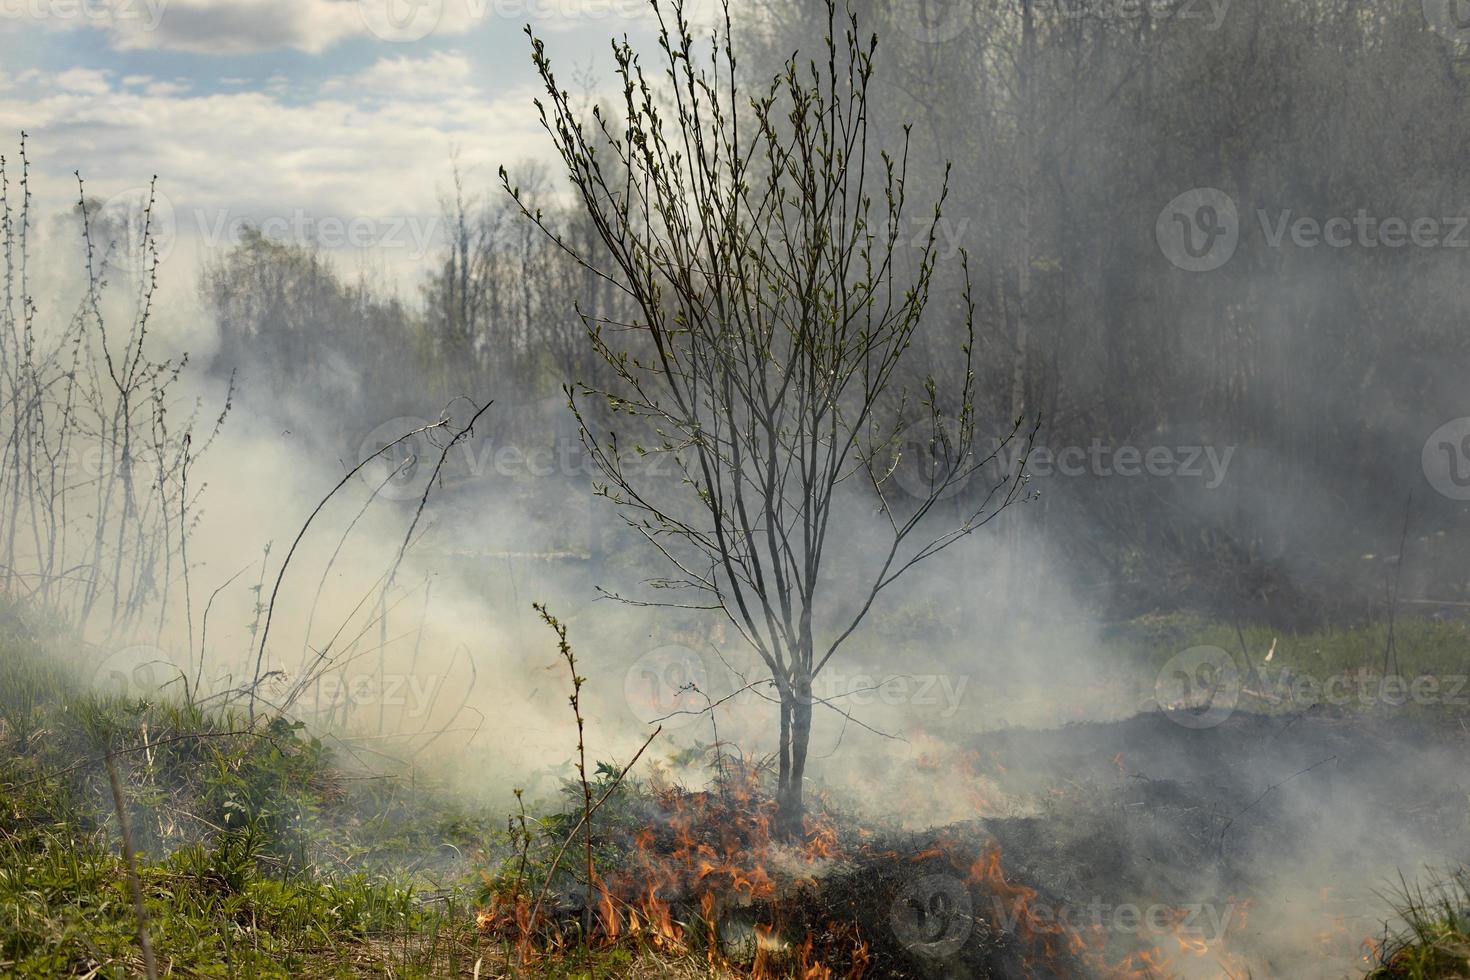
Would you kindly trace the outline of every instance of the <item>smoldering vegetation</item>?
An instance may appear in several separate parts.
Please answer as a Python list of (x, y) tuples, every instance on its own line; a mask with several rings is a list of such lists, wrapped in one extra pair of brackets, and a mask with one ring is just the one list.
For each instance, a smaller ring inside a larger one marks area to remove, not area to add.
[[(426, 846), (443, 875), (487, 869), (477, 928), (522, 952), (636, 941), (664, 956), (712, 948), (709, 963), (735, 972), (915, 976), (1343, 976), (1402, 966), (1404, 926), (1462, 956), (1459, 896), (1416, 918), (1413, 889), (1464, 866), (1470, 775), (1466, 762), (1468, 409), (1466, 37), (1434, 4), (1376, 8), (1328, 0), (1190, 5), (939, 3), (851, 4), (862, 30), (879, 36), (864, 114), (874, 147), (904, 148), (906, 217), (864, 230), (932, 295), (883, 410), (894, 438), (892, 488), (920, 500), (947, 471), (958, 419), (973, 417), (984, 462), (931, 501), (936, 518), (959, 526), (1024, 465), (1028, 497), (888, 591), (812, 689), (811, 821), (799, 846), (771, 834), (774, 691), (737, 623), (669, 596), (669, 567), (613, 502), (586, 433), (639, 430), (605, 402), (567, 395), (619, 388), (618, 369), (588, 341), (589, 326), (636, 336), (643, 312), (594, 267), (611, 261), (602, 232), (556, 168), (508, 161), (519, 203), (490, 177), (445, 165), (441, 246), (410, 291), (392, 292), (310, 244), (251, 233), (203, 262), (194, 296), (160, 294), (148, 202), (117, 212), (88, 197), (40, 212), (19, 157), (6, 159), (0, 577), (7, 598), (76, 632), (68, 670), (112, 694), (296, 723), (352, 778), (434, 780), (510, 829), (377, 840), (381, 862), (411, 864)], [(832, 24), (815, 6), (766, 0), (732, 12), (740, 84), (760, 92), (793, 54), (821, 51)], [(861, 560), (884, 547), (884, 491), (852, 480), (834, 496), (825, 615), (843, 623), (868, 599)], [(532, 601), (553, 610), (580, 650), (579, 752), (564, 668)], [(679, 494), (690, 475), (655, 450), (634, 476), (649, 492)], [(201, 826), (171, 826), (137, 843), (157, 852), (234, 839)], [(330, 809), (337, 830), (371, 821), (380, 796)], [(291, 872), (322, 857), (271, 853)], [(581, 833), (593, 788), (607, 808)]]

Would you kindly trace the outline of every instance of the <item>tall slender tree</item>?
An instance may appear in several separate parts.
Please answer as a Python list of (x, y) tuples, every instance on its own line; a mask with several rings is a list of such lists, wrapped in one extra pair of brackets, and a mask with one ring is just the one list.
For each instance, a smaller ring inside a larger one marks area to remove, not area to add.
[[(612, 369), (613, 385), (568, 388), (589, 454), (607, 482), (598, 489), (619, 505), (626, 520), (669, 564), (669, 575), (650, 584), (677, 598), (655, 604), (712, 609), (727, 617), (765, 664), (779, 704), (778, 828), (790, 836), (802, 830), (804, 779), (814, 706), (813, 681), (865, 620), (879, 595), (916, 565), (973, 532), (1025, 493), (1021, 467), (987, 465), (1023, 435), (1021, 419), (1008, 423), (999, 447), (984, 455), (976, 450), (974, 316), (965, 274), (961, 386), (945, 400), (931, 380), (913, 401), (897, 385), (898, 369), (929, 305), (944, 188), (927, 215), (927, 237), (912, 247), (907, 194), (907, 137), (892, 155), (871, 145), (867, 104), (877, 37), (861, 38), (856, 18), (828, 2), (825, 44), (816, 59), (791, 58), (763, 90), (748, 98), (739, 82), (728, 9), (708, 40), (697, 43), (681, 1), (655, 3), (663, 71), (652, 78), (627, 40), (612, 44), (623, 100), (616, 112), (596, 107), (585, 121), (557, 82), (542, 42), (531, 35), (534, 60), (548, 95), (537, 106), (603, 248), (597, 256), (578, 249), (527, 203), (523, 211), (587, 268), (625, 295), (635, 315), (617, 322), (600, 310), (581, 310), (594, 348)], [(979, 472), (989, 484), (938, 530), (936, 506)], [(645, 461), (651, 456), (669, 459), (678, 481)], [(583, 411), (588, 398), (612, 410), (610, 417)], [(876, 517), (877, 527), (851, 526), (854, 513)], [(507, 192), (523, 198), (502, 171)]]

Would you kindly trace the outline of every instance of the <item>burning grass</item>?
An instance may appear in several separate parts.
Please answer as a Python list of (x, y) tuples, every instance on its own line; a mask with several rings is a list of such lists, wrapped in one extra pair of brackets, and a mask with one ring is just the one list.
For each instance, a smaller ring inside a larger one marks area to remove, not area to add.
[[(570, 810), (534, 821), (538, 831), (528, 833), (529, 823), (512, 824), (511, 837), (522, 844), (487, 881), (486, 906), (478, 918), (483, 931), (515, 941), (528, 958), (565, 951), (580, 943), (590, 947), (647, 946), (669, 953), (699, 955), (718, 971), (746, 967), (754, 976), (773, 975), (790, 967), (803, 976), (863, 976), (866, 943), (854, 930), (838, 924), (788, 940), (782, 897), (816, 886), (845, 848), (833, 814), (821, 809), (807, 817), (804, 840), (785, 842), (772, 833), (776, 805), (763, 767), (725, 757), (708, 789), (688, 790), (656, 774), (646, 782), (624, 781), (616, 768), (600, 765), (594, 796), (609, 796), (593, 829), (594, 869), (592, 883), (556, 863), (563, 843), (577, 827), (579, 814)], [(569, 801), (581, 793), (580, 785), (567, 785)]]
[[(925, 738), (914, 763), (944, 785), (945, 798), (967, 800), (969, 819), (925, 832), (870, 825), (818, 796), (797, 841), (774, 835), (775, 790), (769, 766), (706, 747), (713, 778), (704, 790), (675, 785), (659, 772), (639, 780), (612, 766), (599, 766), (595, 785), (569, 781), (562, 810), (531, 822), (522, 812), (510, 835), (518, 843), (488, 882), (479, 927), (530, 964), (625, 950), (650, 950), (707, 964), (712, 973), (758, 977), (1234, 977), (1300, 974), (1315, 940), (1329, 959), (1352, 945), (1364, 908), (1346, 905), (1327, 936), (1284, 935), (1279, 901), (1257, 926), (1248, 927), (1257, 887), (1272, 897), (1274, 863), (1251, 854), (1306, 855), (1310, 828), (1291, 820), (1306, 777), (1356, 779), (1410, 744), (1425, 758), (1430, 750), (1382, 720), (1241, 713), (1202, 733), (1187, 730), (1157, 711), (1114, 724), (973, 735), (968, 744)], [(1446, 814), (1437, 797), (1420, 806), (1420, 819), (1436, 826)], [(585, 871), (558, 862), (579, 844), (591, 854)], [(583, 819), (590, 799), (608, 802), (586, 834)]]
[[(671, 783), (657, 772), (645, 781), (622, 780), (612, 767), (602, 767), (603, 780), (618, 780), (606, 818), (593, 827), (595, 866), (590, 898), (585, 877), (554, 863), (574, 827), (580, 785), (567, 785), (567, 811), (518, 825), (537, 829), (512, 835), (522, 843), (488, 880), (479, 926), (488, 937), (513, 945), (527, 964), (623, 949), (646, 950), (703, 961), (715, 975), (820, 978), (967, 976), (1133, 978), (1207, 975), (1234, 960), (1215, 935), (1200, 936), (1189, 909), (1159, 909), (1130, 935), (1078, 913), (1007, 870), (999, 842), (977, 821), (923, 833), (867, 827), (819, 797), (800, 840), (782, 841), (771, 832), (776, 805), (769, 774), (762, 766), (724, 758), (708, 788), (694, 791)], [(1240, 902), (1231, 925), (1243, 925), (1248, 906)]]
[[(1433, 762), (1434, 730), (1343, 718), (1277, 719), (1240, 713), (1207, 733), (1185, 732), (1162, 716), (1044, 731), (1008, 730), (952, 745), (933, 737), (918, 745), (915, 765), (979, 816), (925, 832), (865, 822), (846, 805), (816, 793), (801, 837), (783, 841), (774, 831), (774, 778), (767, 764), (709, 745), (685, 755), (708, 765), (708, 785), (683, 786), (646, 761), (636, 777), (605, 763), (565, 783), (565, 798), (516, 814), (503, 830), (422, 790), (405, 792), (388, 774), (347, 773), (302, 730), (263, 719), (246, 735), (239, 720), (178, 704), (118, 701), (79, 690), (48, 654), (7, 633), (0, 647), (0, 974), (32, 977), (138, 974), (124, 871), (93, 754), (99, 729), (116, 737), (142, 855), (139, 875), (161, 964), (179, 975), (478, 977), (1147, 977), (1342, 976), (1299, 969), (1365, 934), (1363, 906), (1347, 895), (1318, 903), (1335, 914), (1283, 938), (1295, 957), (1273, 956), (1281, 911), (1263, 866), (1304, 867), (1312, 837), (1291, 821), (1290, 795), (1308, 780), (1375, 780), (1395, 807), (1401, 831), (1463, 828), (1463, 793), (1457, 783), (1422, 799), (1413, 793), (1415, 764)], [(1463, 875), (1400, 900), (1408, 926), (1355, 971), (1390, 980), (1470, 977), (1469, 890)], [(592, 819), (592, 875), (580, 858), (587, 798), (603, 801)], [(1204, 920), (1193, 906), (1213, 894), (1222, 919)], [(483, 859), (489, 869), (476, 894), (464, 876)], [(1334, 851), (1344, 878), (1364, 877)], [(453, 868), (434, 859), (458, 851), (466, 857)]]

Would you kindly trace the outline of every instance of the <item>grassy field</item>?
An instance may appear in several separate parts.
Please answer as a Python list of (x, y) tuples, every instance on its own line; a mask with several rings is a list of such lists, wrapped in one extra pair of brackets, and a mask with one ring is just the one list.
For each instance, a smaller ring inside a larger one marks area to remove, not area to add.
[[(482, 873), (506, 846), (506, 823), (406, 773), (356, 771), (302, 729), (279, 719), (251, 726), (242, 715), (166, 701), (155, 703), (106, 697), (84, 689), (59, 664), (69, 658), (56, 642), (42, 642), (12, 614), (0, 639), (0, 975), (25, 978), (144, 976), (131, 888), (105, 761), (110, 747), (126, 801), (149, 935), (160, 975), (241, 978), (546, 976), (586, 974), (587, 964), (568, 959), (513, 966), (512, 950), (480, 933), (474, 919), (486, 886)], [(695, 969), (625, 947), (596, 954), (592, 965), (599, 976), (669, 976)]]
[[(137, 919), (106, 762), (111, 753), (126, 803), (148, 931), (161, 975), (214, 977), (711, 976), (719, 972), (698, 955), (674, 956), (632, 941), (594, 953), (590, 964), (577, 952), (519, 962), (511, 945), (478, 929), (475, 916), (503, 880), (518, 846), (516, 823), (406, 772), (355, 768), (298, 725), (168, 701), (137, 701), (104, 696), (82, 687), (65, 667), (67, 651), (9, 613), (0, 632), (0, 974), (24, 978), (143, 976)], [(1276, 642), (1273, 665), (1320, 676), (1382, 664), (1387, 628), (1351, 629), (1290, 637), (1176, 616), (1130, 622), (1104, 641), (1146, 673), (1183, 647), (1205, 644), (1262, 655)], [(1410, 928), (1385, 950), (1378, 978), (1470, 977), (1470, 884), (1463, 876), (1421, 886), (1406, 883), (1402, 904)], [(1458, 623), (1407, 621), (1396, 626), (1395, 643), (1406, 676), (1463, 670), (1470, 630)], [(570, 825), (554, 804), (528, 823), (540, 854)]]
[(1348, 715), (1390, 712), (1464, 724), (1470, 703), (1470, 623), (1452, 619), (1409, 618), (1296, 633), (1255, 626), (1220, 623), (1189, 615), (1175, 614), (1142, 617), (1104, 630), (1102, 657), (1150, 686), (1156, 673), (1183, 651), (1198, 647), (1213, 647), (1228, 654), (1238, 673), (1239, 707), (1264, 714), (1322, 710)]
[(1427, 885), (1404, 884), (1399, 903), (1409, 927), (1382, 951), (1383, 965), (1371, 974), (1370, 980), (1443, 980), (1470, 976), (1470, 875), (1462, 872)]

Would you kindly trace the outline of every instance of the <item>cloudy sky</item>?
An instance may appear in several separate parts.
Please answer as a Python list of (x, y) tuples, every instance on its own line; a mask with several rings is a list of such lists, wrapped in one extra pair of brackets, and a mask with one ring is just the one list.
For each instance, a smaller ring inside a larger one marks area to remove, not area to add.
[(44, 208), (55, 211), (75, 197), (74, 169), (87, 179), (88, 196), (125, 201), (140, 197), (151, 175), (158, 174), (165, 219), (172, 218), (169, 266), (175, 275), (191, 270), (202, 257), (232, 241), (242, 222), (261, 223), (280, 238), (311, 237), (362, 267), (386, 269), (397, 282), (409, 278), (433, 243), (438, 204), (456, 154), (473, 190), (492, 191), (497, 165), (549, 157), (531, 102), (537, 90), (523, 27), (528, 21), (548, 42), (561, 77), (570, 80), (583, 70), (605, 84), (611, 67), (607, 39), (627, 32), (635, 41), (652, 35), (646, 0), (0, 0), (0, 152), (12, 161), (21, 130), (27, 131), (36, 190)]

